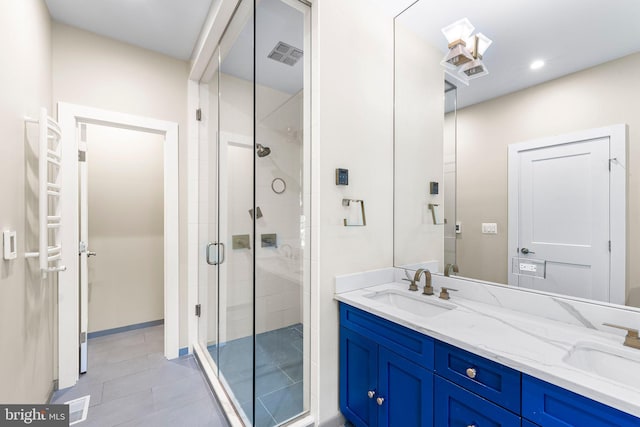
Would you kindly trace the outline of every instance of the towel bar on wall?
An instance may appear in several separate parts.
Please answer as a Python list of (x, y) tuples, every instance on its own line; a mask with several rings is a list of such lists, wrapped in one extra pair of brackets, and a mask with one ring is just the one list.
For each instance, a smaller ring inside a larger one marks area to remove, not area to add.
[(46, 108), (41, 108), (39, 118), (37, 119), (25, 117), (25, 122), (39, 125), (38, 172), (38, 220), (39, 224), (38, 231), (39, 251), (25, 253), (25, 258), (38, 258), (42, 278), (46, 278), (48, 273), (53, 272), (65, 271), (66, 267), (61, 264), (61, 233), (60, 229), (61, 221), (61, 209), (60, 198), (62, 194), (61, 177), (61, 141), (62, 133), (59, 125), (55, 120), (48, 116)]

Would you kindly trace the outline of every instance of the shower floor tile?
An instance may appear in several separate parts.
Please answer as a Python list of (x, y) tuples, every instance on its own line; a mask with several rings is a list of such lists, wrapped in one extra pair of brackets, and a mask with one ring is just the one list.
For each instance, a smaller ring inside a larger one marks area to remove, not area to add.
[[(271, 427), (303, 412), (303, 331), (301, 323), (256, 335), (256, 377), (255, 381), (256, 393), (256, 426)], [(218, 345), (212, 345), (207, 348), (234, 395), (247, 415), (251, 420), (253, 384), (253, 338), (249, 336)]]

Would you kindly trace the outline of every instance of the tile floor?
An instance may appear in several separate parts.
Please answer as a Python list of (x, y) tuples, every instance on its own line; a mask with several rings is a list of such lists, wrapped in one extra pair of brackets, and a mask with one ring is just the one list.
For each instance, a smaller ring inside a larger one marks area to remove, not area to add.
[(88, 345), (88, 372), (82, 375), (74, 387), (56, 391), (51, 403), (62, 403), (89, 394), (91, 397), (87, 420), (76, 425), (80, 427), (144, 426), (163, 427), (187, 426), (192, 427), (204, 426), (224, 427), (228, 424), (221, 410), (193, 356), (185, 356), (168, 362), (163, 355), (163, 326), (156, 326), (90, 339)]
[[(256, 382), (255, 427), (269, 427), (274, 426), (302, 412), (303, 405), (303, 331), (301, 323), (256, 335)], [(237, 399), (250, 419), (252, 411), (253, 377), (253, 337), (246, 337), (218, 345), (209, 346), (209, 351)]]

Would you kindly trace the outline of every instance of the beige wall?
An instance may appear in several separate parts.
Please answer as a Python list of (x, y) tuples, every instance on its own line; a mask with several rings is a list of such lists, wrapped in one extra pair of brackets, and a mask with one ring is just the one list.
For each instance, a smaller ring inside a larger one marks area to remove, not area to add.
[[(338, 402), (339, 378), (339, 324), (338, 305), (334, 298), (336, 275), (392, 266), (393, 259), (393, 20), (374, 7), (366, 0), (322, 0), (314, 2), (313, 45), (312, 144), (320, 168), (313, 171), (313, 184), (319, 203), (313, 205), (316, 216), (312, 217), (313, 236), (317, 239), (312, 245), (319, 248), (319, 253), (312, 253), (312, 265), (319, 270), (313, 282), (312, 321), (312, 359), (312, 384), (318, 385), (312, 391), (312, 405), (317, 411), (319, 423), (332, 422), (339, 416)], [(341, 202), (343, 196), (365, 200), (367, 227), (343, 227), (344, 210)], [(349, 168), (349, 187), (339, 187), (335, 185), (335, 168)]]
[(0, 182), (5, 183), (0, 209), (0, 230), (17, 230), (18, 258), (12, 261), (0, 260), (0, 377), (0, 403), (45, 403), (52, 389), (56, 362), (55, 349), (55, 306), (57, 285), (53, 280), (39, 280), (37, 260), (24, 261), (25, 251), (33, 251), (34, 232), (37, 228), (37, 200), (31, 187), (37, 180), (37, 166), (33, 152), (38, 146), (35, 125), (29, 125), (26, 139), (24, 116), (38, 117), (40, 107), (51, 108), (51, 26), (48, 12), (43, 0), (9, 0), (0, 3), (0, 50), (3, 56), (0, 78)]
[[(640, 173), (635, 171), (640, 163), (640, 117), (636, 103), (640, 95), (640, 86), (634, 73), (629, 71), (640, 67), (640, 52), (632, 55), (546, 83), (463, 109), (458, 111), (458, 218), (463, 224), (463, 232), (457, 240), (458, 260), (462, 275), (502, 283), (507, 282), (507, 145), (514, 143), (564, 133), (622, 123), (628, 124), (628, 260), (637, 259), (640, 254), (640, 223), (636, 220), (640, 214)], [(640, 307), (640, 267), (639, 263), (627, 262), (627, 303)], [(499, 235), (481, 235), (481, 222), (497, 222)]]
[(67, 102), (175, 122), (179, 124), (179, 205), (180, 299), (180, 347), (187, 346), (187, 305), (186, 260), (186, 157), (187, 137), (186, 132), (188, 63), (182, 61), (57, 23), (53, 23), (53, 102)]
[(89, 259), (89, 318), (88, 331), (93, 332), (156, 320), (164, 318), (163, 293), (164, 273), (163, 186), (163, 139), (161, 135), (95, 125), (87, 125), (88, 202), (89, 248), (98, 255)]
[(440, 62), (442, 53), (426, 43), (418, 36), (398, 23), (395, 32), (396, 47), (395, 52), (395, 182), (394, 202), (397, 213), (394, 226), (394, 262), (396, 266), (411, 265), (434, 260), (440, 261), (440, 272), (443, 268), (444, 248), (444, 225), (435, 225), (429, 204), (437, 204), (444, 211), (444, 192), (440, 190), (438, 195), (430, 195), (430, 181), (439, 182), (440, 189), (444, 189), (443, 172), (443, 126), (444, 104), (443, 100), (444, 86), (444, 76)]

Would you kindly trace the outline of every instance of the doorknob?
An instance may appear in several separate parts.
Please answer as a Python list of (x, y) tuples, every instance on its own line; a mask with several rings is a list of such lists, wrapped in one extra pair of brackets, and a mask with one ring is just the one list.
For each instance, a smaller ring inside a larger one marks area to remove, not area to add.
[(535, 254), (535, 252), (531, 251), (527, 248), (521, 248), (521, 253), (526, 255), (527, 254)]
[(97, 255), (96, 252), (91, 251), (87, 251), (87, 257), (95, 256)]

